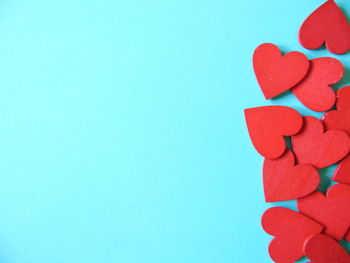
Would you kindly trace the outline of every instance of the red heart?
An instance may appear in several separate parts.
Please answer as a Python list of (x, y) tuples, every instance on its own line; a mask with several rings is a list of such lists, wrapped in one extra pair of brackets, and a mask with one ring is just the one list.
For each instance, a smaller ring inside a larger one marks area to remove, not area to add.
[(341, 62), (334, 58), (328, 57), (322, 57), (311, 60), (309, 72), (303, 80), (299, 83), (291, 90), (294, 95), (307, 107), (312, 110), (319, 112), (327, 111), (334, 105), (336, 98), (334, 90), (330, 87), (328, 85), (336, 83), (341, 80), (344, 74), (344, 68)]
[(270, 242), (269, 249), (270, 256), (276, 263), (285, 263), (294, 262), (303, 256), (303, 244), (307, 238), (313, 235), (321, 233), (323, 226), (295, 211), (281, 207), (273, 207), (266, 210), (262, 217), (262, 228), (269, 234), (276, 237)]
[(255, 148), (260, 154), (266, 158), (271, 159), (277, 158), (283, 154), (286, 148), (286, 145), (283, 136), (290, 136), (297, 133), (301, 129), (303, 120), (300, 114), (294, 109), (284, 106), (265, 106), (263, 107), (250, 108), (244, 110), (246, 122), (251, 140)]
[(322, 234), (318, 234), (309, 238), (305, 243), (304, 248), (304, 252), (307, 257), (314, 263), (350, 263), (350, 256), (344, 248), (340, 244), (330, 237)]
[(338, 90), (337, 95), (337, 101), (336, 106), (337, 110), (333, 110), (326, 113), (322, 116), (322, 120), (327, 130), (328, 129), (337, 129), (342, 130), (346, 132), (350, 135), (350, 86), (345, 86)]
[(348, 154), (338, 165), (333, 174), (332, 179), (334, 181), (340, 183), (350, 184), (350, 154)]
[(295, 165), (295, 159), (293, 153), (288, 150), (280, 158), (273, 160), (265, 159), (263, 166), (263, 175), (265, 198), (266, 202), (274, 202), (290, 200), (299, 198), (309, 194), (314, 191), (315, 191), (319, 184), (320, 178), (316, 169), (310, 165)]
[(272, 98), (290, 89), (303, 79), (309, 68), (309, 60), (305, 55), (299, 52), (290, 52), (282, 56), (281, 52), (277, 46), (269, 43), (265, 43), (257, 47), (254, 52), (253, 59), (253, 65), (256, 77), (262, 91), (266, 99)]
[(350, 26), (345, 16), (341, 10), (333, 0), (329, 0), (315, 10), (303, 23), (299, 31), (299, 41), (304, 48), (311, 49), (318, 49), (325, 43), (328, 50), (333, 53), (338, 54), (346, 53), (350, 48)]
[(323, 225), (325, 228), (325, 233), (337, 240), (341, 240), (347, 232), (350, 226), (350, 186), (343, 184), (337, 184), (330, 187), (327, 192), (326, 197), (322, 192), (317, 191), (305, 197), (298, 199), (297, 204), (299, 211), (303, 214)]
[(293, 151), (299, 164), (310, 164), (318, 169), (326, 167), (339, 161), (347, 155), (350, 149), (350, 141), (349, 137), (345, 132), (338, 130), (330, 130), (324, 133), (324, 128), (322, 122), (316, 118), (311, 116), (305, 116), (303, 127), (300, 132), (292, 137), (292, 141)]

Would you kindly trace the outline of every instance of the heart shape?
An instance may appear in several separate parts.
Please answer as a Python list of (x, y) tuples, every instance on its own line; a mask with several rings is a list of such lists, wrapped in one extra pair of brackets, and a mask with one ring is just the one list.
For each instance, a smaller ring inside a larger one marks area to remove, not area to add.
[(303, 120), (301, 115), (295, 110), (289, 107), (283, 106), (265, 106), (261, 107), (251, 108), (244, 110), (247, 127), (252, 142), (256, 150), (264, 157), (269, 159), (273, 159), (277, 158), (283, 154), (286, 148), (286, 144), (283, 136), (290, 136), (297, 133), (301, 129)]
[(261, 221), (264, 231), (276, 237), (270, 242), (269, 249), (269, 255), (275, 262), (280, 263), (294, 262), (303, 256), (303, 245), (308, 237), (321, 233), (323, 226), (299, 213), (289, 209), (281, 207), (272, 207), (265, 211), (262, 217), (262, 221)]
[(253, 59), (253, 65), (256, 77), (262, 91), (266, 99), (272, 98), (290, 89), (303, 79), (307, 73), (309, 68), (309, 60), (305, 55), (299, 52), (290, 52), (282, 56), (281, 52), (277, 46), (269, 43), (265, 43), (257, 47), (254, 52)]
[(350, 263), (350, 256), (344, 248), (340, 244), (330, 237), (322, 234), (318, 234), (311, 237), (306, 240), (304, 247), (304, 252), (307, 257), (314, 263)]
[(337, 91), (337, 97), (336, 110), (333, 110), (326, 113), (322, 116), (322, 120), (327, 130), (328, 129), (337, 129), (342, 130), (346, 132), (350, 135), (350, 86), (347, 86), (343, 87)]
[(287, 150), (280, 158), (272, 160), (266, 159), (264, 160), (263, 169), (263, 176), (265, 199), (266, 202), (276, 202), (296, 199), (307, 195), (315, 191), (319, 184), (320, 180), (319, 174), (313, 166), (309, 165), (295, 165), (295, 159), (293, 154), (291, 151)]
[(299, 83), (291, 90), (294, 95), (298, 98), (300, 102), (313, 111), (322, 112), (329, 110), (334, 105), (336, 98), (335, 91), (328, 85), (334, 84), (340, 81), (344, 74), (344, 68), (341, 62), (335, 58), (327, 57), (320, 57), (310, 61), (310, 68), (308, 73), (304, 79)]
[(299, 42), (304, 48), (311, 49), (318, 49), (325, 43), (326, 48), (331, 52), (335, 54), (342, 54), (347, 52), (350, 48), (350, 26), (344, 14), (333, 0), (328, 0), (313, 12), (303, 23), (299, 31)]
[(311, 116), (305, 116), (303, 127), (300, 132), (292, 137), (292, 143), (293, 151), (299, 164), (310, 164), (318, 169), (326, 167), (339, 161), (347, 155), (350, 149), (350, 141), (349, 137), (345, 132), (338, 130), (330, 130), (324, 133), (324, 128), (322, 122), (316, 118)]
[(332, 180), (336, 182), (341, 183), (350, 184), (350, 154), (348, 154), (338, 165), (335, 170), (332, 177)]
[(297, 204), (299, 211), (310, 218), (321, 224), (325, 227), (325, 234), (326, 234), (339, 241), (342, 239), (347, 232), (350, 226), (350, 186), (343, 184), (337, 184), (330, 187), (327, 192), (325, 196), (322, 192), (317, 191), (305, 197), (298, 199)]

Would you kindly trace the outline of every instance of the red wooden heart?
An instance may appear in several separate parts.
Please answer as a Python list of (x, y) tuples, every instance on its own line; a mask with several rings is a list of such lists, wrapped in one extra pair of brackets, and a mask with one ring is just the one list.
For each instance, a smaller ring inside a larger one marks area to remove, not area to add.
[(298, 199), (297, 204), (299, 211), (303, 214), (323, 225), (325, 228), (325, 234), (327, 234), (333, 238), (339, 241), (342, 239), (347, 232), (350, 226), (350, 186), (343, 184), (337, 184), (330, 187), (327, 192), (326, 197), (322, 192), (317, 191), (305, 197)]
[(295, 159), (293, 154), (291, 151), (287, 150), (280, 158), (272, 160), (266, 159), (264, 160), (263, 169), (263, 177), (265, 197), (265, 202), (275, 202), (296, 199), (307, 195), (316, 190), (320, 181), (319, 175), (316, 169), (310, 165), (295, 165)]
[(333, 0), (329, 0), (315, 10), (303, 23), (299, 31), (299, 41), (304, 48), (311, 49), (318, 49), (325, 43), (327, 49), (331, 52), (337, 54), (342, 54), (347, 52), (350, 48), (350, 26), (345, 16), (341, 10)]
[(266, 210), (262, 217), (262, 228), (269, 234), (276, 237), (270, 242), (269, 251), (270, 256), (275, 262), (280, 263), (294, 262), (303, 256), (303, 246), (306, 239), (311, 236), (319, 233), (323, 230), (323, 226), (295, 211), (281, 207), (273, 207)]
[(330, 237), (322, 234), (318, 234), (311, 237), (306, 240), (304, 247), (304, 252), (307, 257), (314, 263), (350, 263), (350, 256), (344, 248), (340, 244)]
[(269, 43), (265, 43), (257, 47), (254, 52), (253, 59), (253, 65), (256, 77), (262, 91), (266, 99), (272, 98), (290, 89), (303, 79), (303, 77), (307, 74), (309, 67), (309, 60), (305, 55), (299, 52), (290, 52), (282, 56), (281, 52), (277, 46)]
[(346, 86), (344, 87), (343, 87), (337, 91), (337, 97), (336, 110), (333, 110), (326, 113), (322, 116), (322, 120), (327, 130), (333, 129), (337, 129), (342, 130), (346, 132), (350, 135), (350, 86)]
[(332, 179), (334, 181), (340, 183), (350, 184), (350, 154), (348, 154), (338, 165), (333, 174)]
[(350, 86), (345, 86), (341, 88), (340, 88), (337, 93), (337, 102), (336, 106), (338, 110), (350, 110)]
[(292, 137), (292, 141), (293, 151), (299, 164), (310, 164), (318, 169), (326, 167), (339, 161), (347, 155), (350, 149), (350, 141), (349, 137), (345, 132), (338, 130), (330, 130), (324, 133), (324, 128), (322, 122), (316, 118), (311, 116), (305, 116), (303, 127), (300, 132)]
[(334, 105), (336, 98), (335, 91), (328, 85), (334, 84), (341, 80), (344, 74), (344, 68), (341, 62), (334, 58), (328, 57), (322, 57), (311, 60), (310, 67), (309, 71), (305, 78), (292, 89), (292, 93), (307, 107), (312, 110), (319, 112), (323, 112), (328, 110)]
[(297, 133), (301, 129), (303, 120), (300, 114), (294, 109), (284, 106), (265, 106), (263, 107), (250, 108), (244, 110), (246, 122), (251, 140), (255, 148), (260, 154), (266, 158), (271, 159), (277, 158), (283, 154), (286, 148), (286, 145), (283, 136), (290, 136)]

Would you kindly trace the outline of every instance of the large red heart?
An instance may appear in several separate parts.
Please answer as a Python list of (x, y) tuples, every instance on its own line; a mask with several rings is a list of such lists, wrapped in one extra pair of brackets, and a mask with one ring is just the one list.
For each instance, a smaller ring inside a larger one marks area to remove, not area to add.
[(274, 160), (265, 159), (263, 166), (263, 177), (265, 197), (266, 202), (275, 202), (296, 199), (307, 195), (316, 190), (320, 181), (319, 175), (316, 169), (310, 165), (295, 165), (295, 159), (293, 153), (288, 150), (279, 158)]
[(311, 116), (305, 116), (303, 127), (300, 132), (292, 137), (292, 143), (293, 151), (299, 164), (310, 164), (318, 169), (326, 167), (339, 161), (347, 155), (350, 149), (350, 141), (349, 137), (345, 132), (338, 130), (330, 130), (324, 133), (324, 128), (322, 122), (316, 118)]
[(319, 112), (323, 112), (328, 110), (334, 105), (336, 98), (335, 91), (328, 85), (334, 84), (341, 80), (344, 74), (344, 68), (341, 62), (334, 58), (328, 57), (322, 57), (311, 60), (310, 64), (310, 68), (308, 73), (304, 79), (299, 83), (291, 90), (294, 95), (307, 107), (312, 110)]
[(299, 31), (299, 41), (304, 48), (311, 49), (318, 49), (325, 43), (327, 49), (331, 52), (337, 54), (342, 54), (346, 52), (350, 49), (350, 26), (345, 16), (341, 10), (333, 0), (329, 0), (315, 10), (303, 23)]
[(300, 114), (294, 109), (284, 106), (265, 106), (263, 107), (250, 108), (244, 110), (246, 122), (251, 140), (255, 148), (260, 154), (266, 158), (271, 159), (277, 158), (283, 154), (286, 148), (286, 144), (283, 136), (290, 136), (297, 133), (301, 129), (303, 120)]
[(281, 207), (273, 207), (266, 210), (262, 217), (262, 221), (261, 221), (263, 229), (269, 234), (276, 237), (270, 242), (269, 249), (270, 256), (276, 263), (287, 263), (294, 262), (303, 256), (303, 246), (306, 239), (311, 236), (321, 233), (323, 226), (295, 211)]
[(266, 99), (272, 98), (290, 89), (303, 79), (303, 77), (307, 74), (309, 67), (309, 60), (305, 55), (299, 52), (290, 52), (282, 56), (281, 52), (277, 46), (269, 43), (265, 43), (257, 47), (254, 52), (253, 59), (253, 65), (256, 77), (262, 91)]
[(350, 226), (350, 186), (343, 184), (337, 184), (330, 187), (327, 192), (326, 197), (322, 192), (317, 191), (305, 197), (298, 199), (297, 204), (299, 211), (310, 218), (321, 224), (325, 227), (325, 233), (337, 240), (341, 240), (347, 232)]
[(346, 132), (350, 135), (350, 86), (347, 86), (343, 87), (337, 91), (337, 97), (336, 110), (333, 110), (326, 113), (322, 116), (322, 120), (327, 130), (328, 129), (337, 129), (342, 130)]
[(330, 237), (322, 234), (318, 234), (309, 238), (305, 243), (304, 248), (304, 252), (307, 257), (314, 263), (350, 263), (350, 256), (344, 248), (340, 244)]
[(348, 154), (338, 165), (333, 174), (332, 179), (334, 181), (340, 183), (350, 184), (350, 154)]

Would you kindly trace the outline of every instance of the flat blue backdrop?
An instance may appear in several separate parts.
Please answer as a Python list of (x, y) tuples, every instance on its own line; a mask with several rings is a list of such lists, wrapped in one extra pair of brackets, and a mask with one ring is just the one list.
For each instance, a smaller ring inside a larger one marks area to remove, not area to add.
[[(280, 46), (284, 52), (295, 50), (304, 51), (310, 58), (332, 55), (326, 51), (306, 51), (298, 44), (297, 33), (300, 23), (323, 1), (288, 0), (252, 1), (224, 0), (74, 0), (49, 1), (41, 0), (5, 0), (0, 3), (0, 207), (0, 263), (94, 263), (192, 263), (271, 262), (266, 249), (271, 237), (261, 230), (260, 219), (262, 212), (272, 205), (264, 203), (261, 176), (262, 159), (251, 146), (243, 118), (243, 108), (272, 104), (291, 105), (305, 114), (318, 115), (306, 110), (290, 93), (272, 101), (265, 101), (256, 82), (251, 63), (252, 51), (262, 42), (271, 42)], [(349, 0), (338, 0), (339, 4), (350, 14)], [(349, 67), (349, 54), (338, 57)], [(282, 204), (294, 208), (293, 201)], [(349, 76), (336, 87), (346, 84)]]

